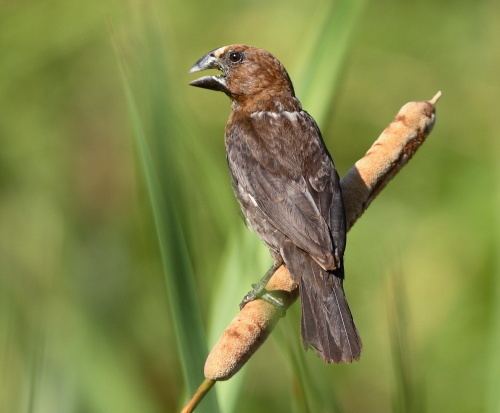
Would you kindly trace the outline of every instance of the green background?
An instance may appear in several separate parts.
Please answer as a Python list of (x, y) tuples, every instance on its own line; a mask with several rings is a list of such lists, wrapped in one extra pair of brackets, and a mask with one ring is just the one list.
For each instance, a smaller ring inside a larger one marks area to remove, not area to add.
[(148, 413), (177, 411), (200, 380), (205, 354), (236, 311), (241, 297), (271, 263), (266, 250), (244, 226), (230, 189), (223, 144), (223, 129), (230, 107), (225, 95), (188, 87), (190, 65), (208, 50), (239, 41), (269, 49), (286, 65), (305, 107), (316, 117), (341, 174), (347, 172), (406, 101), (430, 99), (438, 89), (443, 91), (433, 133), (416, 156), (379, 197), (349, 234), (346, 256), (346, 292), (365, 346), (361, 361), (349, 366), (328, 366), (301, 348), (297, 305), (242, 371), (228, 383), (219, 383), (199, 410), (207, 412), (500, 412), (500, 386), (499, 177), (498, 101), (500, 94), (500, 4), (495, 1), (277, 1), (107, 1), (27, 0), (0, 1), (0, 412)]

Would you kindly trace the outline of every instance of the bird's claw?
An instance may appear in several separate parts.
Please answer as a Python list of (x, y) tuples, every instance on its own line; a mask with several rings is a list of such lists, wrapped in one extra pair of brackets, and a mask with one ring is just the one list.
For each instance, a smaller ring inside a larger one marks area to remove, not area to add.
[(285, 315), (286, 307), (282, 298), (272, 292), (266, 290), (264, 285), (259, 284), (252, 284), (252, 290), (247, 293), (243, 298), (239, 306), (240, 310), (244, 308), (246, 304), (257, 299), (261, 299), (269, 303), (275, 307), (281, 312), (281, 316)]
[(265, 287), (259, 284), (252, 284), (252, 290), (251, 290), (246, 294), (245, 295), (239, 305), (241, 311), (241, 309), (243, 309), (246, 304), (257, 299), (262, 297), (265, 293), (266, 292)]

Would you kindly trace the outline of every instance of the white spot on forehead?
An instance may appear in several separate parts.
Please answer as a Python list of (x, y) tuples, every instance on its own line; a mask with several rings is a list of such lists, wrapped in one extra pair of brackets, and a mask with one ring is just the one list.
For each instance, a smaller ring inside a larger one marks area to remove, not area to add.
[(218, 58), (223, 55), (226, 50), (228, 46), (224, 46), (215, 50), (213, 53), (216, 58)]

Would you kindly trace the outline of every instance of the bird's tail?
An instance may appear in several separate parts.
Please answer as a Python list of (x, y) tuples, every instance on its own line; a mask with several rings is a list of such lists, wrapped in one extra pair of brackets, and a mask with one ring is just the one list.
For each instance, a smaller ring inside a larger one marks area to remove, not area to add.
[(326, 362), (347, 363), (359, 359), (362, 345), (349, 308), (343, 289), (343, 268), (335, 271), (326, 271), (322, 268), (307, 254), (297, 248), (293, 254), (288, 254), (284, 259), (289, 271), (299, 284), (302, 310), (301, 330), (303, 342), (306, 347), (312, 347)]

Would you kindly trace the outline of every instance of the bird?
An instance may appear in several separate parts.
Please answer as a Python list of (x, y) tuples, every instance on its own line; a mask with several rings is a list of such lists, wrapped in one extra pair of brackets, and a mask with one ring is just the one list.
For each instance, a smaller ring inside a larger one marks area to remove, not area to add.
[(280, 299), (265, 290), (267, 282), (278, 267), (284, 264), (298, 286), (301, 303), (301, 335), (305, 349), (312, 348), (326, 363), (349, 363), (359, 359), (362, 345), (343, 289), (344, 273), (343, 257), (346, 243), (346, 222), (339, 176), (315, 120), (305, 111), (295, 93), (291, 79), (282, 63), (269, 52), (263, 49), (242, 44), (235, 44), (216, 48), (203, 56), (190, 68), (190, 73), (216, 68), (221, 73), (201, 77), (189, 83), (193, 86), (225, 93), (231, 99), (231, 112), (225, 128), (225, 149), (234, 192), (248, 227), (254, 231), (269, 248), (274, 264), (260, 282), (243, 299), (242, 306), (257, 298), (263, 298), (280, 307)]

